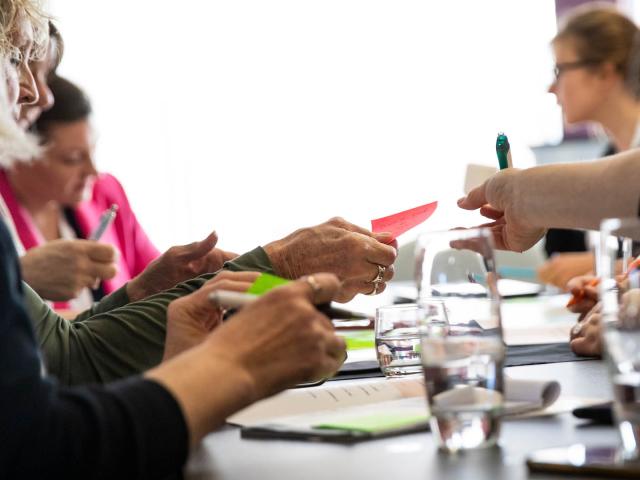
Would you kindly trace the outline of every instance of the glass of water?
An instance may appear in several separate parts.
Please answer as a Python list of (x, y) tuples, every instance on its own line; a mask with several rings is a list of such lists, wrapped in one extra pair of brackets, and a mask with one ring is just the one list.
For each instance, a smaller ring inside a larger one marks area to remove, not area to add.
[(424, 301), (419, 304), (405, 304), (384, 306), (377, 308), (375, 322), (375, 341), (377, 358), (383, 373), (387, 376), (398, 376), (422, 372), (420, 335), (426, 323), (430, 321), (440, 325), (447, 325), (447, 319), (442, 300), (437, 300), (430, 301)]
[(497, 442), (504, 399), (503, 365), (506, 350), (502, 340), (500, 305), (491, 233), (485, 229), (447, 231), (420, 235), (416, 247), (416, 281), (420, 298), (438, 298), (444, 303), (449, 324), (444, 328), (435, 322), (425, 324), (421, 338), (421, 354), (427, 397), (431, 415), (431, 428), (441, 449), (450, 452), (492, 446)]
[[(614, 415), (621, 439), (621, 459), (627, 461), (640, 461), (640, 271), (635, 262), (631, 261), (640, 240), (640, 222), (636, 217), (627, 219), (607, 219), (602, 222), (600, 245), (597, 261), (600, 281), (601, 317), (605, 355), (610, 371), (614, 394)], [(619, 249), (622, 245), (622, 259), (619, 261)]]

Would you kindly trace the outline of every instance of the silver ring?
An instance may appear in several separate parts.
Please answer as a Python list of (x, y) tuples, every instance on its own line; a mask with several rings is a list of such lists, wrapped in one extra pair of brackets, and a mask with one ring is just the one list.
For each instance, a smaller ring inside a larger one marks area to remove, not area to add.
[(381, 283), (383, 280), (384, 275), (386, 270), (386, 267), (379, 265), (377, 265), (378, 271), (377, 276), (369, 283), (373, 283), (377, 288), (377, 284)]

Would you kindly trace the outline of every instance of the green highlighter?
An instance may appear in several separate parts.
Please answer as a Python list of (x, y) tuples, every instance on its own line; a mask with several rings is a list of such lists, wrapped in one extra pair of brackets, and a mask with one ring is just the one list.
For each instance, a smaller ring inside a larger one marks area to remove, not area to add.
[(512, 159), (511, 155), (509, 142), (507, 137), (504, 133), (500, 132), (497, 137), (496, 142), (496, 151), (499, 163), (500, 170), (512, 167)]

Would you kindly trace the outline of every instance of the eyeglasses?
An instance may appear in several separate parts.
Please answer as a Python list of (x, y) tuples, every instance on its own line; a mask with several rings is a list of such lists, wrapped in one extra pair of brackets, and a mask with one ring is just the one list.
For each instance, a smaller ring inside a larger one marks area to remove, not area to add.
[(556, 82), (562, 74), (564, 72), (568, 70), (573, 70), (595, 65), (601, 62), (591, 60), (583, 60), (579, 61), (560, 63), (556, 64), (553, 71)]

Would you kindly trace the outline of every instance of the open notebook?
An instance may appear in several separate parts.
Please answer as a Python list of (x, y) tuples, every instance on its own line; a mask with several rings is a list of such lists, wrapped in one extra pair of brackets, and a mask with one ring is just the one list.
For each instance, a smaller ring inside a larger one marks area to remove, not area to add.
[[(263, 438), (294, 438), (310, 440), (350, 443), (362, 440), (428, 429), (429, 415), (426, 402), (423, 376), (414, 375), (395, 379), (380, 378), (339, 382), (306, 389), (289, 390), (255, 404), (228, 418), (228, 423), (242, 426), (242, 437)], [(557, 413), (550, 408), (560, 395), (560, 385), (554, 381), (545, 382), (505, 378), (506, 396), (505, 416), (546, 411), (550, 414)], [(564, 411), (570, 411), (577, 405), (573, 402), (565, 406)]]

